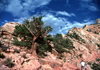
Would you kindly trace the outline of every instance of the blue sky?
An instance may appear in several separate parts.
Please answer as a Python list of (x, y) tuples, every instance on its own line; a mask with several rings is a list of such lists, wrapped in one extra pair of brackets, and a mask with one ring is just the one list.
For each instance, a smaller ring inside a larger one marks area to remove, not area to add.
[(15, 22), (22, 23), (24, 19), (31, 18), (33, 16), (37, 16), (42, 15), (43, 17), (42, 19), (46, 25), (50, 25), (53, 29), (53, 31), (49, 33), (51, 34), (55, 34), (57, 33), (66, 34), (70, 28), (71, 29), (73, 27), (82, 27), (87, 24), (92, 24), (96, 22), (94, 21), (98, 18), (100, 18), (100, 0), (0, 0), (0, 26), (4, 25), (7, 22)]

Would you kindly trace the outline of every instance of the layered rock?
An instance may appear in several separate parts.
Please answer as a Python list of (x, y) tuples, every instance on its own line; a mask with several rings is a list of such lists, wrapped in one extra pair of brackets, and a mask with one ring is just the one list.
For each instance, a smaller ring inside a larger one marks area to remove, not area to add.
[[(63, 35), (64, 37), (62, 38), (68, 38), (72, 41), (75, 48), (72, 50), (71, 49), (72, 57), (69, 57), (70, 56), (66, 54), (66, 57), (68, 57), (67, 59), (71, 59), (74, 61), (72, 62), (74, 65), (78, 65), (76, 64), (81, 62), (81, 60), (84, 60), (86, 62), (94, 61), (97, 59), (95, 58), (100, 58), (100, 50), (97, 45), (98, 44), (100, 44), (100, 24), (95, 24), (91, 25), (85, 25), (84, 28), (78, 28), (80, 27), (76, 28), (73, 28), (70, 30), (68, 32), (69, 35)], [(72, 36), (74, 32), (75, 33), (79, 36), (79, 39), (74, 38), (69, 36), (72, 34)], [(89, 31), (90, 30), (92, 31)]]
[[(79, 37), (79, 39), (74, 38), (69, 36), (65, 34), (64, 33), (63, 38), (68, 38), (73, 42), (73, 46), (76, 47), (72, 50), (71, 51), (72, 55), (68, 53), (63, 53), (66, 58), (67, 59), (61, 59), (63, 60), (58, 59), (57, 56), (59, 53), (54, 49), (50, 52), (45, 52), (46, 55), (48, 55), (44, 58), (38, 58), (38, 59), (34, 57), (30, 54), (25, 51), (20, 51), (22, 49), (18, 47), (13, 45), (10, 45), (10, 47), (6, 49), (6, 52), (10, 52), (9, 51), (12, 53), (7, 53), (3, 52), (3, 53), (6, 57), (7, 58), (12, 58), (12, 62), (16, 65), (11, 69), (22, 69), (43, 70), (76, 70), (80, 69), (81, 66), (80, 65), (81, 60), (83, 59), (86, 63), (91, 61), (95, 61), (96, 58), (100, 58), (100, 51), (97, 45), (97, 43), (100, 44), (100, 24), (93, 24), (91, 25), (85, 25), (84, 28), (73, 28), (67, 32), (69, 33), (67, 34), (71, 34), (76, 33)], [(0, 37), (0, 40), (11, 41), (8, 39), (12, 39), (13, 35), (12, 34), (14, 30), (16, 25), (20, 25), (18, 23), (12, 22), (8, 22), (10, 23), (6, 23), (4, 26), (0, 27), (0, 34), (3, 35), (2, 40)], [(3, 48), (6, 48), (8, 44), (4, 43)], [(54, 45), (52, 41), (50, 44), (53, 48), (54, 47)], [(90, 70), (92, 69), (90, 67), (86, 67)], [(69, 62), (67, 61), (68, 59), (69, 61)], [(18, 53), (19, 50), (20, 52)], [(4, 66), (3, 68), (5, 68)], [(25, 47), (24, 48), (25, 50)], [(51, 48), (50, 49), (51, 51)]]
[(1, 37), (0, 39), (4, 44), (4, 42), (8, 44), (8, 42), (11, 42), (13, 35), (12, 34), (14, 31), (16, 25), (19, 25), (19, 23), (15, 22), (7, 22), (9, 23), (5, 23), (1, 28), (0, 26), (0, 35), (2, 35), (2, 39)]

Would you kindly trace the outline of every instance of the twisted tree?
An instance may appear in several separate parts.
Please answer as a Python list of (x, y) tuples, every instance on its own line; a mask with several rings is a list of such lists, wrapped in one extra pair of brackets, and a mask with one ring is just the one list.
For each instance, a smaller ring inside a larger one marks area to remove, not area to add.
[[(36, 39), (40, 39), (44, 38), (45, 34), (46, 36), (48, 32), (49, 34), (50, 30), (51, 32), (52, 30), (51, 26), (44, 26), (44, 22), (42, 20), (42, 16), (38, 16), (40, 17), (34, 17), (30, 20), (26, 19), (26, 21), (25, 19), (22, 25), (20, 25), (16, 26), (13, 34), (20, 37), (20, 38), (24, 37), (24, 40), (22, 39), (23, 40), (19, 42), (17, 39), (17, 38), (14, 37), (14, 39), (13, 43), (17, 44), (18, 45), (31, 45), (31, 48), (30, 53), (34, 55), (35, 56), (36, 56), (37, 42), (38, 41), (40, 41)], [(24, 43), (22, 42), (24, 41)]]

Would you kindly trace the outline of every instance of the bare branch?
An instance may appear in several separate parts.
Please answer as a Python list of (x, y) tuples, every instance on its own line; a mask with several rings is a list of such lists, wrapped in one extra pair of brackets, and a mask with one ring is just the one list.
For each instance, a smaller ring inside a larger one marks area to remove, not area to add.
[(33, 36), (34, 36), (33, 32), (25, 25), (25, 26)]
[(41, 36), (43, 37), (48, 33), (50, 28), (46, 29), (45, 33)]

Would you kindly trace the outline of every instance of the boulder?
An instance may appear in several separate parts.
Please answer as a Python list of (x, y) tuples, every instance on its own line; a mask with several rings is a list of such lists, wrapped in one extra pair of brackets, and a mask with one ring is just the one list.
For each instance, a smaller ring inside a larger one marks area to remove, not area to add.
[(7, 22), (9, 23), (5, 23), (1, 28), (0, 26), (0, 32), (4, 31), (3, 32), (4, 35), (7, 34), (5, 35), (12, 34), (14, 30), (16, 25), (19, 25), (19, 23), (15, 22)]

